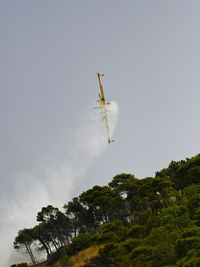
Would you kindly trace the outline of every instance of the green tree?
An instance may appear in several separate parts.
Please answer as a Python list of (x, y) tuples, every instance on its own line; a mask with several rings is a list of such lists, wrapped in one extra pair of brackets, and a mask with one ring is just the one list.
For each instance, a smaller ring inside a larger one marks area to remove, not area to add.
[[(108, 184), (112, 189), (119, 189), (120, 192), (120, 189), (124, 188), (119, 186), (135, 181), (133, 180), (135, 180), (135, 178), (133, 174), (129, 174), (123, 173), (118, 175), (117, 175), (113, 177), (112, 181)], [(122, 192), (123, 194), (123, 191)]]
[(184, 188), (192, 184), (199, 184), (200, 182), (200, 154), (196, 156), (186, 160), (185, 162), (182, 162), (177, 170), (174, 178), (173, 179), (173, 183), (176, 189), (176, 190), (180, 190), (182, 193)]
[(123, 221), (119, 220), (115, 220), (115, 221), (102, 225), (102, 232), (100, 235), (98, 240), (103, 242), (110, 241), (116, 242), (121, 241), (125, 239), (127, 235), (127, 231), (128, 231), (126, 226), (124, 226)]
[(185, 163), (185, 161), (183, 160), (179, 161), (171, 161), (168, 167), (156, 172), (155, 177), (161, 177), (167, 179), (171, 179), (169, 180), (175, 181), (175, 179), (176, 173), (181, 164)]
[(93, 213), (91, 209), (87, 207), (83, 206), (84, 205), (80, 202), (79, 198), (75, 197), (77, 198), (73, 198), (72, 201), (71, 201), (64, 205), (65, 212), (71, 219), (72, 224), (72, 228), (73, 236), (75, 236), (75, 237), (80, 233), (90, 233), (90, 234), (95, 232), (98, 226), (97, 222), (94, 219)]
[(91, 243), (90, 242), (90, 236), (88, 234), (84, 234), (82, 233), (72, 239), (72, 242), (68, 245), (67, 249), (67, 253), (70, 255), (72, 255), (80, 251), (89, 247)]
[(128, 236), (132, 238), (140, 239), (144, 237), (145, 235), (145, 230), (146, 230), (145, 226), (141, 225), (135, 225), (131, 226), (131, 227), (128, 232)]
[(89, 191), (83, 192), (80, 196), (80, 200), (83, 205), (89, 210), (92, 212), (94, 220), (98, 225), (102, 223), (106, 223), (112, 221), (117, 218), (122, 217), (123, 211), (124, 213), (123, 199), (119, 194), (113, 191), (110, 187), (106, 186), (94, 186), (93, 188), (88, 190)]
[(20, 250), (24, 252), (29, 254), (30, 257), (33, 264), (36, 264), (35, 258), (32, 251), (31, 245), (32, 245), (34, 241), (30, 235), (29, 234), (29, 229), (24, 229), (19, 231), (17, 237), (15, 239), (14, 244), (14, 248), (18, 250)]
[(193, 184), (185, 188), (183, 192), (183, 196), (185, 200), (187, 207), (189, 211), (190, 215), (192, 219), (197, 219), (197, 221), (199, 221), (198, 218), (199, 218), (200, 202), (200, 184)]
[(69, 218), (64, 215), (59, 209), (50, 205), (46, 207), (43, 207), (41, 211), (37, 213), (37, 221), (41, 222), (50, 226), (49, 229), (49, 231), (51, 227), (51, 232), (52, 232), (54, 236), (56, 236), (59, 242), (59, 246), (63, 246), (68, 243), (70, 242), (71, 236), (71, 222)]
[(38, 240), (41, 245), (41, 247), (39, 248), (46, 250), (47, 255), (48, 255), (52, 252), (51, 247), (52, 238), (49, 232), (49, 230), (48, 232), (45, 226), (47, 225), (44, 223), (40, 223), (31, 229), (30, 233), (31, 237), (35, 240)]
[(148, 264), (152, 262), (152, 255), (153, 247), (151, 246), (139, 246), (134, 249), (133, 250), (131, 254), (131, 259), (134, 266), (139, 266), (141, 267), (150, 266), (152, 265)]
[(200, 252), (199, 254), (200, 248), (200, 227), (195, 225), (190, 226), (190, 224), (184, 231), (182, 234), (182, 235), (176, 242), (176, 252), (180, 261), (179, 260), (179, 265), (184, 262), (189, 262), (195, 258), (195, 261), (198, 259), (196, 258), (200, 259)]
[(102, 247), (99, 251), (99, 259), (101, 264), (100, 266), (112, 267), (119, 266), (117, 267), (122, 267), (130, 264), (131, 263), (129, 255), (127, 255), (125, 247), (121, 244), (117, 243), (107, 243), (103, 249)]

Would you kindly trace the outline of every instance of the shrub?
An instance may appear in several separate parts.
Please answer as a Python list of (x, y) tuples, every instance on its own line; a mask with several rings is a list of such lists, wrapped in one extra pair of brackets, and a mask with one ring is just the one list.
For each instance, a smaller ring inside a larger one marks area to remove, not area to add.
[(112, 233), (119, 237), (120, 240), (122, 240), (126, 237), (127, 233), (127, 226), (126, 228), (121, 220), (115, 220), (115, 221), (108, 223), (104, 224), (102, 227), (102, 234), (111, 233)]
[(77, 237), (73, 238), (72, 242), (67, 248), (67, 253), (70, 255), (72, 255), (80, 251), (89, 247), (90, 245), (90, 236), (86, 234), (79, 234)]
[(151, 246), (140, 246), (136, 248), (132, 251), (131, 256), (132, 262), (137, 266), (149, 266), (146, 264), (152, 261), (152, 255), (153, 247)]
[(104, 233), (99, 235), (98, 239), (98, 243), (114, 242), (118, 242), (119, 240), (119, 238), (115, 233), (109, 232), (108, 233)]
[(139, 245), (140, 243), (138, 239), (132, 238), (133, 239), (128, 239), (121, 243), (124, 248), (125, 246), (126, 251), (129, 253)]
[(175, 264), (177, 259), (176, 257), (175, 248), (174, 250), (174, 245), (164, 241), (165, 242), (158, 243), (158, 245), (153, 248), (152, 257), (152, 262), (154, 267), (158, 267), (167, 265), (168, 264)]
[(100, 266), (112, 267), (116, 267), (116, 266), (120, 267), (131, 264), (130, 263), (130, 259), (128, 254), (127, 256), (127, 253), (125, 247), (120, 244), (113, 243), (109, 243), (105, 245), (105, 247), (99, 250), (99, 257), (98, 257), (101, 264)]
[(64, 256), (60, 258), (59, 262), (61, 265), (61, 267), (70, 267), (71, 265), (69, 261), (70, 256)]
[(145, 229), (145, 227), (141, 225), (133, 225), (128, 232), (128, 236), (129, 236), (133, 238), (140, 238), (144, 237)]

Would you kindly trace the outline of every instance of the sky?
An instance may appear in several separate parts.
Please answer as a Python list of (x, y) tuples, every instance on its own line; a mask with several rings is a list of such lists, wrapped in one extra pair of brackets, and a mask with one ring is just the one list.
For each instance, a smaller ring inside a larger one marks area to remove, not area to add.
[[(132, 173), (138, 178), (154, 176), (156, 171), (168, 166), (171, 160), (181, 160), (199, 153), (200, 137), (199, 106), (200, 92), (200, 37), (199, 33), (200, 19), (200, 1), (172, 0), (164, 1), (154, 0), (60, 1), (46, 0), (40, 1), (12, 0), (0, 0), (0, 7), (0, 137), (0, 167), (1, 173), (0, 204), (0, 254), (2, 267), (18, 262), (23, 261), (23, 257), (12, 249), (14, 239), (20, 229), (34, 226), (37, 212), (44, 206), (51, 204), (60, 208), (74, 197), (95, 185), (106, 185), (117, 173)], [(104, 125), (97, 110), (91, 109), (97, 105), (96, 101), (99, 93), (97, 72), (106, 74), (102, 80), (106, 99), (112, 103), (109, 118), (112, 135), (116, 142), (108, 146)]]

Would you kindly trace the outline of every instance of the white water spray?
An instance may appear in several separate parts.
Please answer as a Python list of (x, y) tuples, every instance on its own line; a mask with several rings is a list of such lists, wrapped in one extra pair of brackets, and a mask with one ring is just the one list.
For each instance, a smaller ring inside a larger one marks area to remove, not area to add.
[[(4, 214), (0, 224), (0, 231), (1, 237), (0, 246), (1, 262), (2, 266), (7, 266), (14, 263), (21, 262), (23, 258), (20, 258), (18, 254), (12, 249), (14, 239), (17, 234), (18, 230), (34, 226), (36, 224), (35, 220), (37, 212), (41, 210), (42, 207), (50, 204), (61, 207), (68, 201), (69, 201), (73, 191), (73, 185), (76, 181), (81, 179), (93, 163), (95, 159), (99, 157), (108, 147), (105, 128), (105, 124), (100, 119), (94, 111), (90, 111), (82, 117), (80, 125), (75, 132), (71, 148), (68, 149), (68, 154), (58, 159), (52, 156), (51, 162), (52, 160), (53, 164), (46, 165), (43, 161), (37, 171), (27, 173), (22, 173), (11, 178), (13, 188), (13, 195), (10, 195), (8, 201), (4, 197), (6, 194), (5, 188), (0, 197), (1, 205), (0, 210), (1, 214)], [(113, 136), (118, 116), (118, 105), (113, 100), (108, 107), (109, 112), (108, 116), (111, 136)], [(63, 148), (65, 148), (65, 140), (63, 140)]]

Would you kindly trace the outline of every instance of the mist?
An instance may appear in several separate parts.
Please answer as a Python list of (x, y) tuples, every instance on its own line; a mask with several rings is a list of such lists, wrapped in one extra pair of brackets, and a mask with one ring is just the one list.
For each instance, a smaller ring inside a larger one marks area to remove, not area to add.
[[(25, 256), (13, 250), (13, 241), (19, 230), (26, 228), (33, 227), (36, 223), (36, 216), (43, 206), (52, 205), (61, 209), (65, 203), (71, 199), (76, 184), (80, 182), (83, 184), (82, 178), (96, 159), (104, 153), (108, 147), (105, 126), (105, 122), (101, 121), (99, 111), (90, 109), (80, 116), (78, 127), (73, 132), (74, 136), (66, 136), (66, 140), (62, 140), (62, 148), (59, 146), (60, 151), (52, 155), (48, 155), (48, 159), (43, 158), (42, 162), (35, 169), (28, 172), (22, 172), (8, 178), (1, 190), (1, 204), (0, 211), (3, 216), (1, 220), (0, 231), (1, 237), (0, 246), (1, 262), (2, 266), (9, 266), (9, 264), (24, 262)], [(118, 115), (118, 105), (113, 100), (108, 107), (108, 117), (111, 137), (113, 137)], [(71, 145), (66, 149), (67, 138), (71, 138)]]

